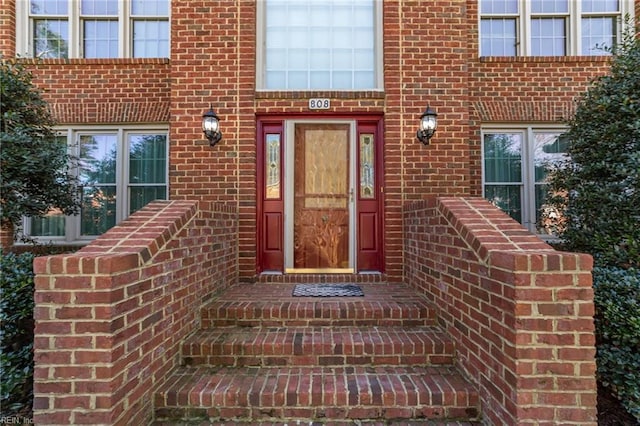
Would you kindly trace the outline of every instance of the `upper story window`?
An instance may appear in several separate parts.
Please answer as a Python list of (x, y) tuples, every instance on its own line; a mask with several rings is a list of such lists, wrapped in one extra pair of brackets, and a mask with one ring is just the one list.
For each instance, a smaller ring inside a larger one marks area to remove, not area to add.
[(561, 220), (560, 214), (547, 201), (547, 179), (549, 172), (566, 160), (567, 142), (561, 129), (529, 127), (525, 128), (499, 129), (483, 129), (483, 193), (485, 198), (521, 223), (531, 231), (538, 234), (555, 235)]
[(340, 1), (324, 0), (265, 0), (258, 2), (259, 21), (258, 46), (258, 88), (264, 90), (376, 90), (382, 88), (382, 45), (381, 1), (371, 0), (344, 0)]
[(106, 58), (129, 57), (169, 57), (169, 0), (30, 0), (18, 3), (18, 21), (23, 26), (18, 29), (17, 52), (33, 56), (47, 58)]
[(633, 0), (480, 0), (480, 56), (554, 56), (577, 55), (600, 55), (607, 54), (600, 48), (613, 46), (621, 36), (623, 16), (633, 12)]
[(67, 143), (72, 153), (78, 160), (77, 174), (80, 185), (81, 210), (78, 216), (64, 216), (60, 211), (52, 211), (42, 218), (24, 218), (25, 235), (44, 241), (72, 242), (92, 239), (108, 230), (137, 210), (156, 199), (168, 199), (168, 135), (166, 129), (150, 129), (105, 127), (98, 129), (93, 125), (91, 128), (78, 128), (61, 131), (59, 138)]

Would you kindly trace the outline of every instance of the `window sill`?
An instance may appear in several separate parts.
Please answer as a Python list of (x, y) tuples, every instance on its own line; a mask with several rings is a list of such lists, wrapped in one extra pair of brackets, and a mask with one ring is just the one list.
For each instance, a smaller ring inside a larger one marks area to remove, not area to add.
[(385, 99), (385, 94), (384, 90), (346, 90), (342, 91), (338, 90), (256, 90), (255, 95), (255, 99), (295, 99), (318, 98), (347, 99)]
[(33, 64), (36, 65), (42, 64), (47, 65), (84, 65), (107, 64), (125, 65), (130, 64), (170, 64), (170, 58), (17, 58), (18, 62), (29, 65)]
[(512, 56), (481, 56), (478, 58), (481, 63), (583, 63), (587, 62), (604, 63), (611, 61), (611, 56), (607, 55), (603, 55), (601, 56)]

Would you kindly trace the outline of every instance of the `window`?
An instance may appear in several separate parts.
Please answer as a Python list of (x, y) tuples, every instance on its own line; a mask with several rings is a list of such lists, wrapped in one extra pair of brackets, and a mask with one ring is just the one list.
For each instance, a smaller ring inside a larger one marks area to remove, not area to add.
[(546, 203), (547, 193), (546, 179), (550, 171), (567, 158), (566, 153), (567, 145), (560, 129), (526, 128), (509, 130), (497, 129), (484, 129), (483, 134), (483, 189), (484, 197), (535, 233), (553, 235), (561, 219), (557, 211)]
[(554, 56), (577, 55), (600, 55), (607, 54), (601, 47), (612, 47), (621, 35), (621, 27), (622, 17), (633, 12), (633, 0), (480, 0), (480, 56)]
[(258, 60), (258, 88), (268, 90), (366, 90), (382, 88), (381, 63), (381, 2), (374, 0), (345, 0), (341, 1), (319, 0), (310, 1), (292, 0), (265, 0), (257, 3), (260, 17)]
[(44, 218), (25, 218), (25, 233), (31, 237), (68, 242), (92, 238), (105, 232), (119, 222), (151, 201), (158, 199), (167, 199), (168, 184), (168, 137), (167, 130), (145, 129), (106, 128), (98, 130), (80, 128), (66, 131), (65, 135), (61, 137), (66, 139), (73, 154), (78, 160), (77, 172), (80, 183), (81, 211), (78, 216), (66, 217), (58, 211), (52, 211)]
[(17, 3), (18, 22), (23, 23), (22, 31), (17, 31), (17, 51), (32, 56), (47, 58), (76, 58), (165, 57), (169, 57), (169, 0), (31, 0)]

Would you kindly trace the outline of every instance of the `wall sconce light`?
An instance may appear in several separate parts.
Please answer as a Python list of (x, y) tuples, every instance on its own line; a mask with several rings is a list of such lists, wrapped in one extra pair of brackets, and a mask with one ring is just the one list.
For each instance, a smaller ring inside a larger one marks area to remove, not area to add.
[(420, 120), (420, 127), (417, 133), (417, 137), (424, 145), (428, 145), (431, 138), (435, 132), (437, 127), (437, 113), (433, 110), (428, 105), (426, 109), (422, 114)]
[(209, 110), (204, 113), (202, 117), (202, 128), (203, 132), (210, 143), (210, 146), (214, 146), (222, 139), (222, 135), (220, 131), (219, 124), (219, 118), (213, 110), (212, 105)]

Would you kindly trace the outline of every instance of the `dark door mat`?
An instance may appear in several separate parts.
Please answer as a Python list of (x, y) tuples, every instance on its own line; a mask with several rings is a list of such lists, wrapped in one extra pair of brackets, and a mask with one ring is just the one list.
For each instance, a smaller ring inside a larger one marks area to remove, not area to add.
[(352, 284), (299, 284), (294, 287), (293, 294), (294, 297), (363, 297), (364, 294), (360, 286)]

